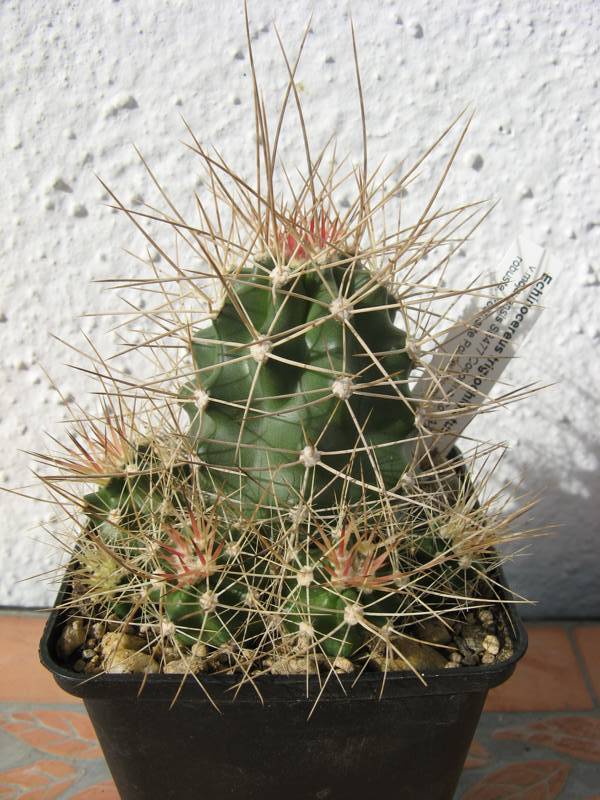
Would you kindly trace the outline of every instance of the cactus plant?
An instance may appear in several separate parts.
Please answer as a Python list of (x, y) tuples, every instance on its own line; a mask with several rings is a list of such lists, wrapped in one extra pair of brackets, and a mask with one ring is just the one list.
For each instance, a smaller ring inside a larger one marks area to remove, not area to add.
[[(307, 173), (299, 189), (290, 186), (291, 201), (279, 200), (275, 177), (279, 132), (290, 94), (299, 100), (292, 68), (290, 81), (273, 141), (255, 90), (259, 177), (255, 188), (193, 139), (191, 147), (202, 159), (215, 212), (197, 195), (200, 223), (186, 222), (169, 199), (167, 213), (132, 211), (106, 190), (162, 257), (161, 268), (148, 256), (152, 278), (131, 284), (161, 295), (158, 307), (145, 310), (146, 344), (158, 364), (155, 377), (134, 384), (92, 357), (105, 396), (103, 417), (83, 420), (77, 410), (69, 442), (61, 452), (39, 457), (59, 471), (42, 479), (81, 527), (71, 552), (69, 613), (122, 632), (125, 650), (133, 636), (157, 670), (191, 672), (230, 670), (252, 684), (264, 673), (348, 671), (367, 668), (418, 670), (424, 657), (450, 664), (426, 643), (414, 659), (419, 624), (433, 620), (445, 630), (467, 610), (495, 603), (496, 544), (515, 535), (497, 496), (478, 497), (488, 478), (469, 478), (467, 467), (480, 457), (476, 447), (468, 454), (437, 452), (434, 419), (450, 412), (441, 399), (432, 403), (411, 389), (423, 374), (439, 387), (456, 380), (451, 370), (431, 358), (446, 327), (473, 324), (452, 318), (452, 303), (476, 290), (444, 286), (449, 258), (478, 223), (476, 203), (448, 210), (435, 205), (445, 173), (413, 225), (388, 231), (384, 212), (414, 176), (411, 169), (390, 187), (388, 178), (367, 172), (366, 145), (363, 167), (342, 178), (335, 161), (324, 170), (325, 155), (307, 155)], [(148, 219), (171, 229), (194, 261), (186, 266), (143, 226)], [(341, 182), (355, 179), (356, 199), (343, 210), (335, 201)], [(93, 669), (111, 670), (116, 650), (113, 642)]]

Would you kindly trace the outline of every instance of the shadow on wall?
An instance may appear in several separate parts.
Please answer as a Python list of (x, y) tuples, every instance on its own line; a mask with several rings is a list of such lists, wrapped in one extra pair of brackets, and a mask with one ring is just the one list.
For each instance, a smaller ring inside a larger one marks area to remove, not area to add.
[[(550, 448), (544, 446), (544, 442), (527, 441), (528, 459), (519, 461), (515, 450), (512, 455), (520, 474), (522, 488), (526, 493), (540, 498), (536, 507), (527, 515), (526, 524), (538, 528), (552, 528), (547, 535), (529, 541), (525, 555), (507, 564), (506, 572), (513, 590), (536, 603), (520, 608), (524, 618), (600, 618), (600, 440), (595, 429), (584, 432), (575, 427), (573, 420), (566, 415), (558, 420), (562, 448), (558, 449), (554, 440), (553, 454), (559, 452), (559, 457), (549, 458)], [(598, 401), (588, 393), (584, 392), (587, 408), (593, 411)], [(557, 422), (555, 417), (544, 419), (555, 439)]]

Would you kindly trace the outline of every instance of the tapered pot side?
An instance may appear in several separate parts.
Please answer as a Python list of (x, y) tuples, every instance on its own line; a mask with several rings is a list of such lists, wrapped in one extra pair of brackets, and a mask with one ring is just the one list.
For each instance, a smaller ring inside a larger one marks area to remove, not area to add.
[(263, 676), (238, 688), (239, 676), (215, 675), (201, 676), (201, 684), (189, 675), (182, 688), (180, 675), (101, 674), (85, 678), (60, 664), (55, 653), (61, 622), (59, 607), (67, 591), (65, 581), (49, 618), (40, 644), (40, 659), (64, 691), (83, 699), (122, 800), (161, 800), (191, 796), (199, 799), (229, 797), (244, 800), (309, 800), (350, 800), (380, 793), (409, 800), (448, 800), (452, 798), (489, 689), (508, 680), (527, 647), (527, 635), (513, 606), (506, 605), (507, 624), (513, 636), (513, 656), (507, 660), (490, 665), (422, 673), (426, 686), (411, 672), (363, 673), (357, 681), (354, 675), (331, 675), (321, 696), (316, 676)]

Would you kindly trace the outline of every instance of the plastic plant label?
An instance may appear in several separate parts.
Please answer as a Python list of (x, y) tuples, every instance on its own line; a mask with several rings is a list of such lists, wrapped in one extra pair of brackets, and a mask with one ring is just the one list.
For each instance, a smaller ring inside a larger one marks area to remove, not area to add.
[(456, 323), (442, 342), (430, 362), (430, 371), (426, 371), (414, 387), (413, 394), (419, 401), (419, 416), (424, 434), (432, 434), (426, 440), (427, 450), (434, 456), (444, 456), (483, 404), (488, 403), (491, 390), (539, 316), (543, 299), (553, 279), (556, 261), (545, 249), (520, 237), (510, 247), (504, 256), (495, 275), (490, 276), (488, 289), (484, 290), (479, 313), (476, 298), (470, 305), (463, 318)]

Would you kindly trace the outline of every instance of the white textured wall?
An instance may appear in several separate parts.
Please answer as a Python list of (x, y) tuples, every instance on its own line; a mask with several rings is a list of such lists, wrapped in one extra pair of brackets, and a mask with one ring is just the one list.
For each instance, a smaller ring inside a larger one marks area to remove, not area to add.
[[(478, 432), (512, 442), (501, 475), (545, 496), (531, 522), (559, 525), (551, 537), (532, 541), (530, 557), (519, 559), (510, 570), (514, 586), (540, 602), (529, 614), (577, 616), (600, 613), (600, 435), (598, 400), (600, 385), (600, 282), (599, 89), (600, 7), (597, 2), (522, 0), (518, 2), (353, 0), (352, 7), (360, 48), (373, 163), (385, 155), (389, 163), (412, 158), (468, 103), (476, 109), (476, 118), (450, 184), (456, 200), (498, 197), (501, 205), (457, 260), (465, 275), (498, 258), (518, 232), (554, 250), (562, 264), (546, 312), (532, 334), (522, 360), (510, 367), (514, 382), (536, 379), (560, 382), (525, 405), (488, 417)], [(75, 358), (51, 333), (71, 343), (83, 344), (82, 329), (107, 353), (115, 348), (114, 319), (79, 319), (86, 312), (118, 309), (117, 297), (90, 281), (133, 272), (134, 266), (121, 247), (143, 253), (143, 244), (124, 219), (103, 207), (96, 171), (129, 202), (157, 199), (130, 145), (135, 141), (179, 203), (188, 208), (196, 180), (194, 157), (178, 142), (185, 137), (180, 112), (205, 143), (215, 142), (241, 170), (250, 170), (252, 154), (251, 96), (241, 3), (231, 0), (212, 2), (65, 0), (0, 2), (0, 96), (2, 211), (0, 217), (2, 270), (0, 312), (2, 378), (0, 417), (1, 483), (13, 488), (30, 482), (31, 458), (24, 451), (43, 448), (44, 430), (58, 436), (64, 409), (41, 364), (64, 391), (88, 406), (86, 377), (64, 366)], [(275, 19), (286, 43), (293, 49), (313, 6), (315, 11), (300, 78), (314, 145), (336, 130), (340, 149), (361, 157), (346, 1), (254, 1), (250, 4), (256, 56), (265, 91), (280, 90), (285, 77), (271, 23)], [(30, 605), (48, 602), (52, 593), (43, 583), (18, 581), (51, 566), (56, 556), (36, 527), (50, 519), (51, 509), (8, 495), (0, 496), (0, 604)], [(287, 163), (301, 157), (299, 137), (291, 137), (285, 151)]]

